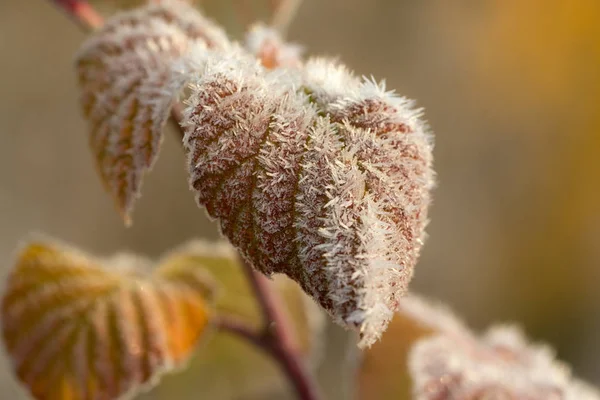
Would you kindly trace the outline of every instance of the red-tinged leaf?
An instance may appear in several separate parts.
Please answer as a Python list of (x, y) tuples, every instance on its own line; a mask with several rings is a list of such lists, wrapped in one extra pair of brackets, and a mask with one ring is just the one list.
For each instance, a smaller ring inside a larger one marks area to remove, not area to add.
[(251, 264), (265, 274), (283, 273), (293, 279), (342, 325), (360, 331), (360, 347), (369, 346), (379, 338), (405, 293), (422, 246), (433, 179), (431, 145), (426, 127), (411, 102), (385, 91), (383, 85), (357, 79), (345, 68), (323, 60), (310, 61), (300, 69), (268, 70), (258, 64), (255, 57), (233, 51), (201, 55), (195, 64), (202, 66), (191, 80), (189, 97), (184, 115), (190, 184), (199, 205), (205, 207), (211, 217), (219, 220), (222, 232)]

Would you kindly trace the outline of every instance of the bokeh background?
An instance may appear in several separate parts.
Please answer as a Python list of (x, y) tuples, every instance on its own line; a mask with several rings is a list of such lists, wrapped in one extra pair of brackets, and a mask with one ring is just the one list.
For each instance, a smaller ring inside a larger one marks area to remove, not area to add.
[[(448, 303), (473, 327), (481, 329), (493, 322), (518, 321), (532, 338), (550, 343), (579, 376), (600, 385), (600, 3), (596, 0), (460, 0), (450, 1), (376, 0), (304, 0), (290, 29), (288, 37), (306, 47), (307, 53), (337, 56), (359, 73), (386, 79), (389, 88), (418, 101), (436, 135), (435, 162), (438, 178), (427, 242), (412, 285), (413, 290)], [(72, 59), (85, 34), (44, 0), (0, 0), (0, 271), (4, 278), (16, 246), (32, 232), (43, 232), (103, 255), (125, 248), (155, 256), (191, 237), (217, 238), (216, 228), (195, 205), (187, 187), (183, 156), (175, 135), (168, 135), (154, 171), (147, 177), (131, 228), (124, 228), (95, 173), (87, 147), (86, 126), (79, 112)], [(265, 0), (203, 0), (206, 12), (238, 34), (255, 16), (265, 17)], [(320, 371), (330, 378), (329, 398), (347, 398), (339, 383), (353, 363), (346, 355), (347, 337), (331, 327), (325, 353), (329, 359)], [(5, 358), (0, 359), (0, 392), (5, 399), (24, 398), (9, 372)], [(105, 13), (124, 4), (116, 0), (95, 0)], [(152, 392), (147, 398), (172, 399)]]

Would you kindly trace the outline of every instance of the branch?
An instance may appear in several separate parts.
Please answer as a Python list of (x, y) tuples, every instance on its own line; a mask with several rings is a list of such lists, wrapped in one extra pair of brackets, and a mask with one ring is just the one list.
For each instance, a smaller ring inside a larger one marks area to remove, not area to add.
[(262, 273), (255, 271), (253, 267), (244, 260), (241, 261), (248, 280), (252, 286), (257, 300), (264, 316), (265, 325), (263, 334), (270, 346), (271, 352), (279, 361), (290, 381), (294, 386), (299, 397), (304, 400), (315, 400), (319, 398), (317, 391), (317, 385), (306, 371), (301, 359), (298, 354), (291, 322), (280, 305), (285, 304), (277, 298), (277, 294), (272, 288), (267, 279)]
[(267, 352), (271, 352), (271, 349), (263, 336), (245, 322), (235, 317), (232, 317), (220, 315), (216, 319), (213, 324), (218, 330), (232, 334), (241, 338), (247, 341), (251, 344)]
[[(242, 260), (243, 269), (253, 290), (262, 313), (265, 326), (260, 333), (255, 332), (241, 321), (224, 317), (217, 319), (216, 325), (220, 330), (229, 332), (243, 338), (272, 356), (278, 362), (296, 391), (298, 397), (302, 400), (318, 400), (316, 385), (307, 373), (300, 357), (297, 353), (292, 326), (283, 309), (282, 304), (265, 276), (253, 269), (249, 264)], [(93, 30), (102, 26), (104, 22), (102, 16), (88, 3), (84, 0), (49, 0), (64, 11), (68, 16), (87, 31)], [(290, 8), (290, 4), (299, 4), (300, 0), (283, 0), (282, 4), (276, 13), (273, 22), (280, 29), (284, 29), (291, 20), (297, 6)], [(171, 117), (177, 124), (179, 135), (183, 137), (183, 130), (180, 125), (181, 117), (181, 106), (177, 103), (172, 109)]]
[[(277, 322), (271, 322), (269, 328), (261, 332), (258, 332), (246, 323), (234, 317), (220, 316), (216, 319), (215, 325), (220, 331), (229, 333), (237, 336), (247, 341), (251, 344), (269, 354), (279, 362), (288, 379), (294, 387), (300, 400), (315, 400), (319, 398), (317, 391), (317, 386), (306, 372), (300, 358), (293, 349), (289, 347), (289, 336), (285, 339), (285, 330), (281, 329), (285, 325), (278, 325)], [(266, 278), (253, 270), (248, 266), (243, 267), (257, 276), (257, 279), (252, 279), (251, 282), (256, 282), (260, 285), (264, 284)], [(260, 288), (262, 294), (259, 296), (265, 295)]]

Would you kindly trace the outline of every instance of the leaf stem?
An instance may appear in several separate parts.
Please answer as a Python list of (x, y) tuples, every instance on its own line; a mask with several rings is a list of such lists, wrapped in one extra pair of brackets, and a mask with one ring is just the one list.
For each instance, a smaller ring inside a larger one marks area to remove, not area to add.
[(247, 341), (254, 346), (261, 349), (279, 362), (289, 381), (293, 385), (300, 400), (316, 400), (319, 398), (316, 384), (311, 379), (306, 373), (300, 358), (292, 349), (288, 348), (284, 345), (285, 341), (279, 339), (267, 330), (259, 331), (253, 328), (247, 323), (235, 317), (222, 316), (217, 317), (214, 324), (220, 331), (229, 333), (239, 337)]
[(49, 0), (64, 11), (73, 21), (85, 30), (91, 30), (96, 29), (102, 26), (104, 22), (102, 17), (87, 1), (73, 0)]
[(257, 300), (262, 310), (265, 324), (263, 331), (263, 337), (268, 344), (272, 354), (278, 361), (294, 387), (300, 399), (305, 400), (318, 400), (317, 386), (307, 372), (298, 353), (292, 324), (281, 305), (285, 304), (278, 297), (265, 275), (257, 271), (249, 264), (245, 260), (241, 260), (247, 279), (252, 286)]
[[(254, 270), (249, 264), (242, 260), (243, 268), (249, 282), (252, 287), (263, 316), (264, 326), (262, 332), (256, 332), (244, 322), (231, 318), (221, 317), (215, 322), (218, 328), (243, 338), (272, 356), (280, 365), (301, 400), (318, 400), (317, 387), (307, 372), (298, 353), (294, 338), (292, 325), (282, 307), (282, 303), (264, 275)], [(64, 12), (81, 27), (88, 31), (100, 28), (104, 22), (102, 17), (86, 0), (48, 0)], [(274, 24), (283, 30), (289, 23), (296, 8), (289, 5), (300, 4), (300, 0), (282, 0), (283, 4), (278, 12), (283, 12), (281, 16), (274, 18)], [(177, 124), (180, 135), (183, 139), (183, 130), (179, 124), (181, 117), (181, 107), (177, 103), (172, 110), (171, 117)]]
[(222, 315), (218, 315), (213, 322), (213, 324), (218, 330), (232, 334), (247, 341), (251, 344), (267, 352), (271, 351), (265, 339), (261, 334), (261, 333), (252, 327), (246, 322), (237, 317), (234, 317)]

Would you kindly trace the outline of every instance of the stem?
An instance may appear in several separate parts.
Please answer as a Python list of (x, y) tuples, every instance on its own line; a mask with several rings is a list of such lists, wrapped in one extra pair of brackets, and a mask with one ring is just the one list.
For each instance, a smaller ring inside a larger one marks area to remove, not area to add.
[(252, 345), (263, 350), (277, 360), (280, 364), (289, 380), (293, 385), (300, 400), (316, 400), (319, 398), (317, 394), (316, 386), (308, 377), (298, 357), (294, 356), (290, 349), (285, 349), (280, 342), (274, 339), (272, 335), (261, 334), (244, 322), (232, 317), (219, 316), (214, 325), (221, 331), (230, 333), (247, 341)]
[(272, 355), (278, 359), (289, 380), (293, 384), (300, 399), (305, 400), (318, 400), (317, 386), (307, 373), (300, 357), (297, 352), (292, 324), (283, 309), (279, 305), (283, 304), (277, 297), (277, 293), (273, 290), (266, 277), (261, 273), (254, 270), (250, 264), (241, 260), (247, 279), (252, 286), (257, 300), (262, 310), (265, 322), (263, 336), (270, 346)]
[(276, 338), (289, 349), (296, 349), (295, 336), (291, 326), (291, 322), (281, 308), (276, 305), (283, 304), (276, 292), (272, 290), (268, 280), (263, 274), (254, 270), (255, 269), (243, 259), (241, 261), (243, 268), (248, 280), (251, 285), (262, 312), (265, 324), (263, 333), (267, 336), (272, 336)]
[(49, 0), (63, 10), (73, 21), (86, 30), (91, 30), (96, 29), (102, 26), (104, 22), (102, 17), (90, 4), (85, 1), (75, 0)]
[(271, 351), (263, 335), (251, 327), (245, 322), (235, 317), (230, 317), (221, 315), (218, 316), (213, 324), (218, 330), (231, 333), (232, 334), (246, 340), (255, 346), (262, 349), (267, 352)]
[[(258, 303), (263, 314), (264, 326), (262, 332), (257, 333), (241, 321), (230, 318), (222, 317), (215, 322), (218, 328), (243, 338), (272, 356), (280, 365), (301, 400), (318, 400), (316, 385), (307, 373), (301, 359), (296, 350), (292, 325), (282, 307), (282, 303), (264, 275), (254, 270), (249, 264), (242, 260), (243, 269), (254, 292)], [(88, 3), (84, 0), (48, 0), (64, 11), (69, 17), (86, 30), (93, 30), (102, 26), (104, 22), (102, 16)], [(282, 0), (282, 5), (274, 17), (274, 21), (280, 29), (284, 29), (290, 21), (296, 7), (290, 8), (290, 4), (299, 4), (300, 0)], [(179, 134), (183, 137), (183, 131), (179, 123), (181, 119), (181, 106), (177, 103), (172, 109), (171, 118), (177, 123)], [(277, 14), (284, 14), (287, 18), (281, 15), (277, 18)]]
[(298, 10), (302, 0), (279, 0), (276, 8), (271, 20), (271, 26), (277, 30), (284, 37)]

